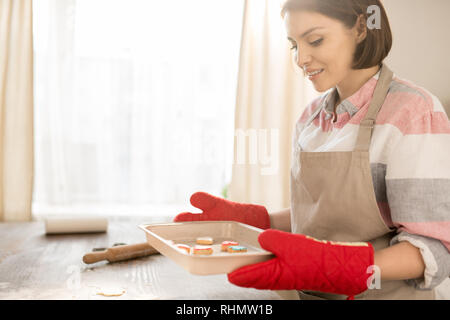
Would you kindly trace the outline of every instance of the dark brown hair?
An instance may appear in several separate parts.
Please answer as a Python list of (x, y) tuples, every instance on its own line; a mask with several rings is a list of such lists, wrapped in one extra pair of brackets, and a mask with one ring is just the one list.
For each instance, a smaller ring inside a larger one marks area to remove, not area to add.
[(296, 11), (300, 10), (316, 12), (340, 21), (349, 29), (355, 26), (359, 16), (363, 15), (366, 22), (369, 18), (367, 11), (368, 7), (374, 5), (379, 7), (381, 21), (380, 28), (369, 29), (366, 24), (367, 34), (366, 39), (358, 45), (354, 54), (354, 60), (353, 69), (365, 69), (381, 64), (390, 52), (392, 45), (392, 33), (385, 9), (380, 0), (286, 0), (282, 7), (281, 15), (283, 19), (287, 11)]

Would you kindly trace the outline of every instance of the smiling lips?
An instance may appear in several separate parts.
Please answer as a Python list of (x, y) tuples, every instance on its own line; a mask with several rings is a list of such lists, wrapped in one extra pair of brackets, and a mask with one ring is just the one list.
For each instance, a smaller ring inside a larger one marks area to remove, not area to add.
[(309, 77), (313, 77), (323, 72), (325, 70), (323, 69), (319, 69), (314, 71), (310, 70), (306, 70), (306, 75)]

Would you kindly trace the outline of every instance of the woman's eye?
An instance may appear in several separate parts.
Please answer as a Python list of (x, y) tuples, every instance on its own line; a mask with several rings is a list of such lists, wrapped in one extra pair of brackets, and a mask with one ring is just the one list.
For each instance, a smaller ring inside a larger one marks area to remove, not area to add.
[(310, 45), (315, 46), (317, 46), (321, 44), (323, 40), (322, 38), (320, 39), (319, 39), (315, 41), (310, 43)]
[(293, 50), (297, 48), (297, 46), (295, 42), (294, 41), (290, 41), (291, 48), (289, 49), (292, 50)]

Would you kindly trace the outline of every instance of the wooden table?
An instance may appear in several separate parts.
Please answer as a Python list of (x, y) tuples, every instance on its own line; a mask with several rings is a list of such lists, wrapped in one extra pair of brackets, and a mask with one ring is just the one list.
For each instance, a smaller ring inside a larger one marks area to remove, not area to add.
[(0, 299), (170, 299), (228, 299), (232, 300), (297, 298), (294, 292), (280, 292), (242, 288), (230, 284), (225, 275), (200, 276), (192, 275), (162, 255), (155, 255), (123, 262), (109, 263), (105, 261), (86, 266), (82, 261), (82, 256), (94, 248), (103, 247), (110, 247), (115, 243), (136, 243), (145, 242), (145, 236), (142, 230), (137, 228), (137, 224), (157, 222), (142, 218), (123, 218), (118, 217), (109, 219), (108, 233), (69, 235), (45, 235), (44, 221), (20, 223), (0, 223)]

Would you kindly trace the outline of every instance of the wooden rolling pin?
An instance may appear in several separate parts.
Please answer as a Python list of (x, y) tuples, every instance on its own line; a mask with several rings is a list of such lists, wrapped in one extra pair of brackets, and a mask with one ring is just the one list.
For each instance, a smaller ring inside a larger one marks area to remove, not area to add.
[(107, 260), (110, 262), (116, 262), (156, 254), (160, 253), (147, 243), (138, 243), (140, 244), (122, 245), (112, 247), (102, 251), (92, 252), (88, 253), (83, 256), (83, 262), (87, 264), (95, 263), (103, 260)]

